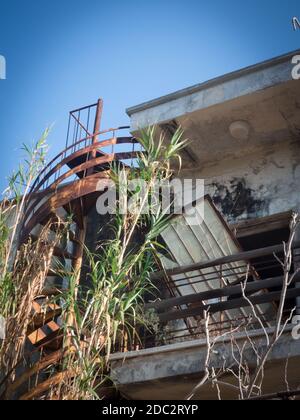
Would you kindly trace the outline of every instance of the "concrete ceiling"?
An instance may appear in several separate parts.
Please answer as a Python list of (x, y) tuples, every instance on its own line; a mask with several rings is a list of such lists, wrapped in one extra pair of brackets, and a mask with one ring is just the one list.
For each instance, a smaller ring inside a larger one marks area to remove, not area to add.
[[(251, 153), (258, 148), (272, 147), (277, 142), (295, 139), (300, 141), (300, 81), (288, 81), (288, 82), (254, 93), (182, 116), (160, 126), (169, 136), (178, 125), (184, 129), (184, 136), (191, 142), (183, 156), (184, 167), (191, 167), (217, 161), (231, 157), (237, 157)], [(248, 122), (250, 126), (250, 132), (248, 140), (236, 140), (231, 135), (229, 129), (231, 123), (239, 120)]]
[[(276, 58), (219, 77), (147, 102), (128, 109), (127, 112), (131, 119), (131, 129), (136, 135), (140, 129), (154, 124), (170, 136), (179, 125), (184, 129), (186, 137), (192, 142), (183, 154), (183, 166), (187, 168), (209, 164), (228, 157), (233, 158), (252, 153), (258, 148), (266, 148), (271, 147), (278, 142), (292, 140), (298, 141), (300, 128), (300, 81), (291, 79), (294, 66), (293, 61), (294, 56), (300, 55), (300, 49)], [(237, 121), (247, 122), (250, 130), (248, 138), (244, 140), (235, 140), (229, 130), (230, 125)]]

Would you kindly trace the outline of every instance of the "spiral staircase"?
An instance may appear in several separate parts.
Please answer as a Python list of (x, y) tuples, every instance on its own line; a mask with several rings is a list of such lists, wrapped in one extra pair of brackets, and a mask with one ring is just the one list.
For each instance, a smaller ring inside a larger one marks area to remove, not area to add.
[(53, 249), (53, 263), (48, 273), (44, 291), (33, 303), (33, 318), (27, 333), (27, 348), (31, 348), (38, 356), (36, 362), (20, 374), (7, 390), (8, 395), (17, 395), (17, 399), (26, 400), (38, 399), (47, 394), (47, 390), (64, 380), (65, 371), (47, 377), (47, 369), (59, 363), (63, 355), (63, 333), (61, 324), (59, 320), (62, 310), (58, 304), (51, 303), (54, 296), (60, 293), (62, 289), (68, 286), (55, 267), (59, 264), (64, 264), (64, 269), (79, 273), (78, 282), (83, 258), (83, 245), (85, 241), (87, 225), (87, 216), (102, 191), (108, 186), (110, 166), (111, 162), (118, 162), (126, 167), (132, 166), (140, 149), (137, 140), (129, 135), (123, 136), (119, 134), (128, 131), (129, 127), (122, 127), (100, 131), (103, 106), (101, 98), (97, 103), (70, 112), (66, 145), (63, 151), (56, 156), (40, 173), (32, 186), (27, 199), (27, 205), (20, 237), (20, 243), (26, 243), (29, 239), (33, 241), (37, 240), (43, 226), (50, 226), (50, 234), (54, 237), (60, 233), (64, 221), (68, 221), (68, 237)]

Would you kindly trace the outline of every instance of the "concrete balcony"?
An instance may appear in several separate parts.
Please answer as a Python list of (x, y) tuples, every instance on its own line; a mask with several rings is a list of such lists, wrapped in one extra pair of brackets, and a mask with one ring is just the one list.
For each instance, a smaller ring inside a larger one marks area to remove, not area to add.
[[(241, 275), (240, 283), (185, 296), (163, 297), (147, 304), (147, 308), (156, 313), (160, 327), (151, 333), (145, 333), (142, 342), (111, 356), (112, 377), (118, 389), (126, 398), (146, 400), (184, 400), (206, 374), (208, 341), (215, 344), (210, 353), (209, 367), (220, 373), (219, 391), (223, 399), (239, 399), (239, 384), (236, 376), (240, 366), (247, 366), (250, 379), (255, 373), (258, 366), (258, 354), (261, 358), (269, 347), (269, 342), (274, 336), (280, 301), (282, 297), (283, 280), (282, 269), (275, 255), (282, 256), (283, 245), (269, 247), (235, 254), (207, 262), (155, 273), (152, 280), (161, 282), (164, 276), (170, 278), (188, 273), (190, 281), (197, 281), (197, 277), (193, 277), (193, 273), (205, 269), (213, 269), (222, 274), (223, 279), (232, 275), (232, 267), (226, 274), (226, 266), (243, 260), (253, 263), (253, 268), (259, 269), (262, 278), (249, 277), (246, 284)], [(296, 274), (287, 290), (281, 325), (283, 333), (274, 345), (268, 356), (264, 372), (264, 382), (260, 393), (264, 395), (287, 391), (287, 382), (290, 390), (297, 390), (299, 386), (300, 370), (300, 341), (292, 334), (294, 326), (290, 317), (300, 295), (300, 289), (296, 287), (300, 276)], [(194, 399), (218, 399), (218, 388), (212, 385), (212, 381), (208, 381), (195, 392)], [(270, 267), (279, 275), (271, 278), (264, 278), (263, 273)], [(204, 319), (205, 312), (211, 314), (207, 330)], [(294, 242), (294, 248), (299, 249), (299, 242)], [(161, 294), (165, 293), (161, 286)], [(216, 278), (210, 282), (220, 280)]]

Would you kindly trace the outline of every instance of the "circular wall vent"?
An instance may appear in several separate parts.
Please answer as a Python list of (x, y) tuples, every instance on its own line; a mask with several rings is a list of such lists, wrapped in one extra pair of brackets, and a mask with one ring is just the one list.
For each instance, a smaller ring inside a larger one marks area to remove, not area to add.
[(232, 123), (229, 128), (230, 133), (233, 138), (239, 140), (246, 140), (249, 138), (250, 132), (250, 126), (248, 122), (244, 121), (236, 121)]

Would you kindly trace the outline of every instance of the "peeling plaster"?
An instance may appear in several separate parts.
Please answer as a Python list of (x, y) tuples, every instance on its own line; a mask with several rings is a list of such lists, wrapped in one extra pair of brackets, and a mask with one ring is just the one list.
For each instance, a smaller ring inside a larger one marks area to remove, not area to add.
[[(247, 219), (256, 215), (264, 213), (268, 210), (269, 205), (268, 200), (258, 199), (255, 190), (253, 190), (247, 186), (247, 182), (245, 178), (233, 178), (233, 179), (221, 184), (217, 183), (213, 183), (211, 186), (216, 190), (212, 197), (215, 204), (221, 209), (222, 213), (229, 221), (233, 221), (240, 217), (247, 218)], [(258, 188), (263, 190), (263, 185)]]
[(260, 148), (248, 155), (215, 161), (211, 164), (191, 170), (183, 170), (181, 174), (182, 178), (196, 178), (205, 179), (205, 193), (210, 195), (219, 209), (224, 215), (228, 222), (232, 222), (271, 215), (291, 210), (300, 210), (300, 141), (288, 141), (276, 144), (271, 147)]

